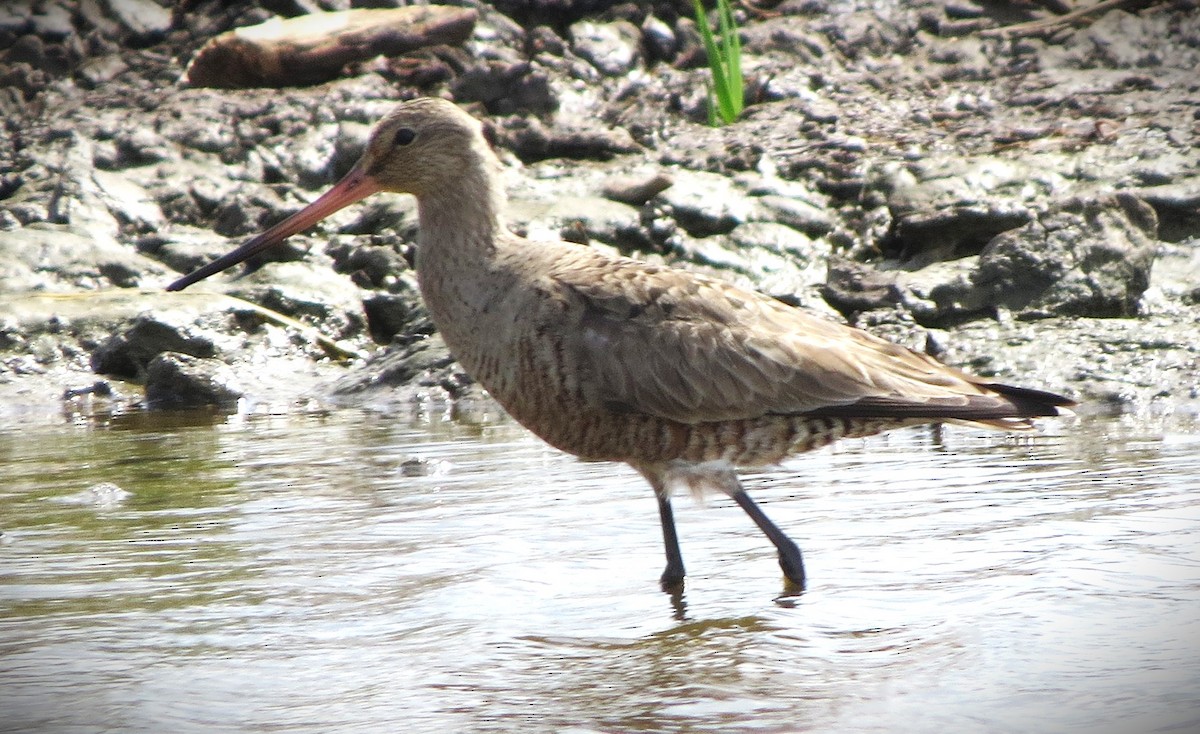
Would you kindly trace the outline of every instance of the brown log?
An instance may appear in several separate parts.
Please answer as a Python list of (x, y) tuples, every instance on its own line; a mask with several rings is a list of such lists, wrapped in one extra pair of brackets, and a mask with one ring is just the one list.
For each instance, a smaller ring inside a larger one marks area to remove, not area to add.
[(361, 9), (337, 12), (315, 13), (290, 19), (276, 19), (224, 33), (206, 42), (188, 66), (185, 80), (192, 86), (227, 88), (304, 86), (326, 82), (339, 76), (347, 65), (381, 56), (396, 56), (425, 46), (462, 44), (471, 35), (478, 15), (473, 9), (445, 6), (411, 6), (393, 9)]

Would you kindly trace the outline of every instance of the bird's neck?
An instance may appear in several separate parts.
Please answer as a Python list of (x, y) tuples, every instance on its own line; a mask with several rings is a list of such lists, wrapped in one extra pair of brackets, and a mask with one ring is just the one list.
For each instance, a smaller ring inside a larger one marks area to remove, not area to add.
[(489, 256), (495, 239), (504, 230), (499, 210), (503, 204), (503, 197), (499, 196), (485, 200), (453, 195), (445, 197), (432, 195), (422, 198), (418, 204), (420, 233), (419, 238), (420, 254), (425, 256), (429, 263), (448, 261), (476, 261)]
[(494, 159), (480, 161), (481, 165), (467, 168), (453, 181), (453, 185), (418, 196), (420, 234), (416, 259), (416, 270), (423, 297), (435, 323), (448, 341), (453, 341), (456, 332), (477, 327), (489, 312), (489, 301), (505, 290), (504, 277), (497, 273), (498, 250), (507, 235), (503, 222), (505, 195), (499, 179), (491, 165)]

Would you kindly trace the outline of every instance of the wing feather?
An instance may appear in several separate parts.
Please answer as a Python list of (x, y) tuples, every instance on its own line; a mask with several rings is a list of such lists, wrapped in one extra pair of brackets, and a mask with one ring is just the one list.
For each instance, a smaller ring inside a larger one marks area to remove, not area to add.
[(1072, 404), (1060, 396), (993, 384), (944, 365), (923, 354), (716, 279), (625, 259), (610, 259), (580, 248), (579, 255), (565, 260), (549, 274), (574, 309), (576, 326), (563, 336), (568, 350), (590, 377), (584, 381), (590, 399), (616, 410), (641, 412), (686, 423), (753, 418), (769, 414), (807, 414), (868, 417), (918, 417), (992, 421), (1013, 417), (1056, 414), (1054, 406)]

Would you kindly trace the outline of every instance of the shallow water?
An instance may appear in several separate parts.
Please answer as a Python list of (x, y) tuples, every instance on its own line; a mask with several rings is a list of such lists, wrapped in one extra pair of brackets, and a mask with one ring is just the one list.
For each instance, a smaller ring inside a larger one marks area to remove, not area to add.
[(1157, 428), (1125, 418), (1085, 418), (1026, 441), (960, 428), (906, 430), (795, 458), (782, 468), (746, 475), (749, 492), (805, 550), (811, 589), (790, 604), (775, 601), (783, 586), (772, 548), (734, 504), (722, 497), (675, 503), (689, 579), (684, 597), (674, 600), (656, 587), (663, 560), (655, 506), (645, 481), (624, 467), (576, 462), (505, 421), (479, 423), (346, 410), (312, 415), (233, 417), (121, 415), (106, 419), (32, 421), (0, 432), (0, 731), (507, 732), (1193, 732), (1200, 724), (1200, 430)]

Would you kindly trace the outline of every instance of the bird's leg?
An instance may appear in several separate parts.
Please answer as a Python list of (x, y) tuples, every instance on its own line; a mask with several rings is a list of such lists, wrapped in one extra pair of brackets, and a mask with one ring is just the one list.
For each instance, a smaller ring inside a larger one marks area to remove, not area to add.
[(749, 516), (775, 546), (778, 551), (780, 565), (786, 578), (801, 591), (805, 586), (805, 575), (801, 552), (798, 546), (769, 519), (739, 484), (729, 494), (734, 500)]
[(666, 591), (674, 591), (682, 587), (685, 575), (685, 570), (679, 545), (677, 533), (674, 521), (670, 495), (664, 488), (655, 483), (655, 493), (658, 504), (667, 561), (667, 565), (660, 579), (661, 586)]
[(685, 574), (684, 565), (679, 545), (671, 501), (670, 485), (666, 478), (667, 470), (663, 465), (650, 464), (644, 465), (630, 464), (648, 480), (655, 494), (658, 506), (667, 560), (667, 565), (660, 579), (661, 588), (668, 593), (677, 594), (682, 591)]

